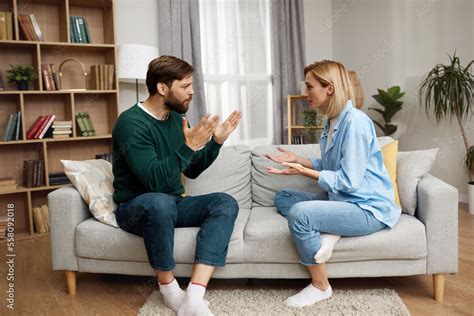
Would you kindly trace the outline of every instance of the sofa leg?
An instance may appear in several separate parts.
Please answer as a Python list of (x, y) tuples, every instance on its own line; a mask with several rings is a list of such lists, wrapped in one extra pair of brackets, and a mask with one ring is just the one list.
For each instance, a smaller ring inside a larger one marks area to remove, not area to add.
[(75, 295), (76, 293), (76, 271), (65, 271), (65, 274), (67, 285), (69, 295)]
[(444, 291), (445, 275), (443, 274), (434, 274), (433, 277), (433, 283), (434, 299), (439, 302), (441, 302), (443, 301)]

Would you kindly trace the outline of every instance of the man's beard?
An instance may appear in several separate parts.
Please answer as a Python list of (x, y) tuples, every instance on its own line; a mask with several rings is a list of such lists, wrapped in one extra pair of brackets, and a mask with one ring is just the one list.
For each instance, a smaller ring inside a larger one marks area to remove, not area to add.
[(192, 98), (192, 97), (189, 98), (181, 102), (177, 100), (172, 92), (173, 91), (170, 91), (168, 98), (165, 102), (166, 107), (172, 111), (179, 113), (177, 114), (182, 114), (186, 113), (188, 109), (188, 105), (185, 105), (185, 102), (190, 102)]

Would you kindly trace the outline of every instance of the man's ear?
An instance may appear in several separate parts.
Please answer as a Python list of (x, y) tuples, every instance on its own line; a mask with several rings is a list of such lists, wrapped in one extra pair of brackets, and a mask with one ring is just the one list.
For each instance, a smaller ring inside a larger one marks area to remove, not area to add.
[(167, 85), (163, 83), (159, 82), (158, 84), (157, 82), (157, 89), (158, 93), (162, 96), (165, 96), (167, 93), (169, 89)]

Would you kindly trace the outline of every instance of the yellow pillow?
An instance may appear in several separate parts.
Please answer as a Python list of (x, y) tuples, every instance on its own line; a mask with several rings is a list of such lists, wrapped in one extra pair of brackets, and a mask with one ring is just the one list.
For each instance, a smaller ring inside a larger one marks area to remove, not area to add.
[(395, 140), (390, 143), (385, 145), (381, 148), (383, 159), (384, 164), (389, 174), (392, 184), (394, 191), (394, 198), (396, 203), (400, 208), (401, 206), (396, 179), (397, 173), (397, 167), (396, 162), (397, 164), (398, 144), (398, 140)]

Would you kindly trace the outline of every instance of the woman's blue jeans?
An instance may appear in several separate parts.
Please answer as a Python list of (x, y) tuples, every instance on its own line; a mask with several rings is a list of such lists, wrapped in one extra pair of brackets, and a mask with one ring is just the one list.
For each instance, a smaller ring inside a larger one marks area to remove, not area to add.
[(326, 233), (345, 236), (360, 236), (374, 233), (386, 227), (386, 225), (376, 219), (370, 211), (362, 209), (358, 205), (348, 202), (328, 201), (328, 194), (321, 194), (292, 190), (283, 190), (277, 192), (275, 198), (275, 204), (279, 213), (288, 219), (289, 228), (300, 257), (301, 264), (308, 266), (316, 265), (314, 257), (321, 246), (320, 239), (320, 233)]
[(119, 227), (126, 231), (143, 237), (147, 253), (151, 266), (157, 271), (170, 271), (174, 269), (176, 263), (173, 257), (175, 227), (201, 227), (197, 237), (197, 242), (194, 262), (212, 266), (224, 266), (227, 254), (229, 241), (234, 227), (234, 223), (238, 214), (239, 207), (235, 199), (224, 193), (213, 193), (205, 195), (190, 197), (184, 197), (159, 193), (145, 193), (119, 205), (115, 213)]

